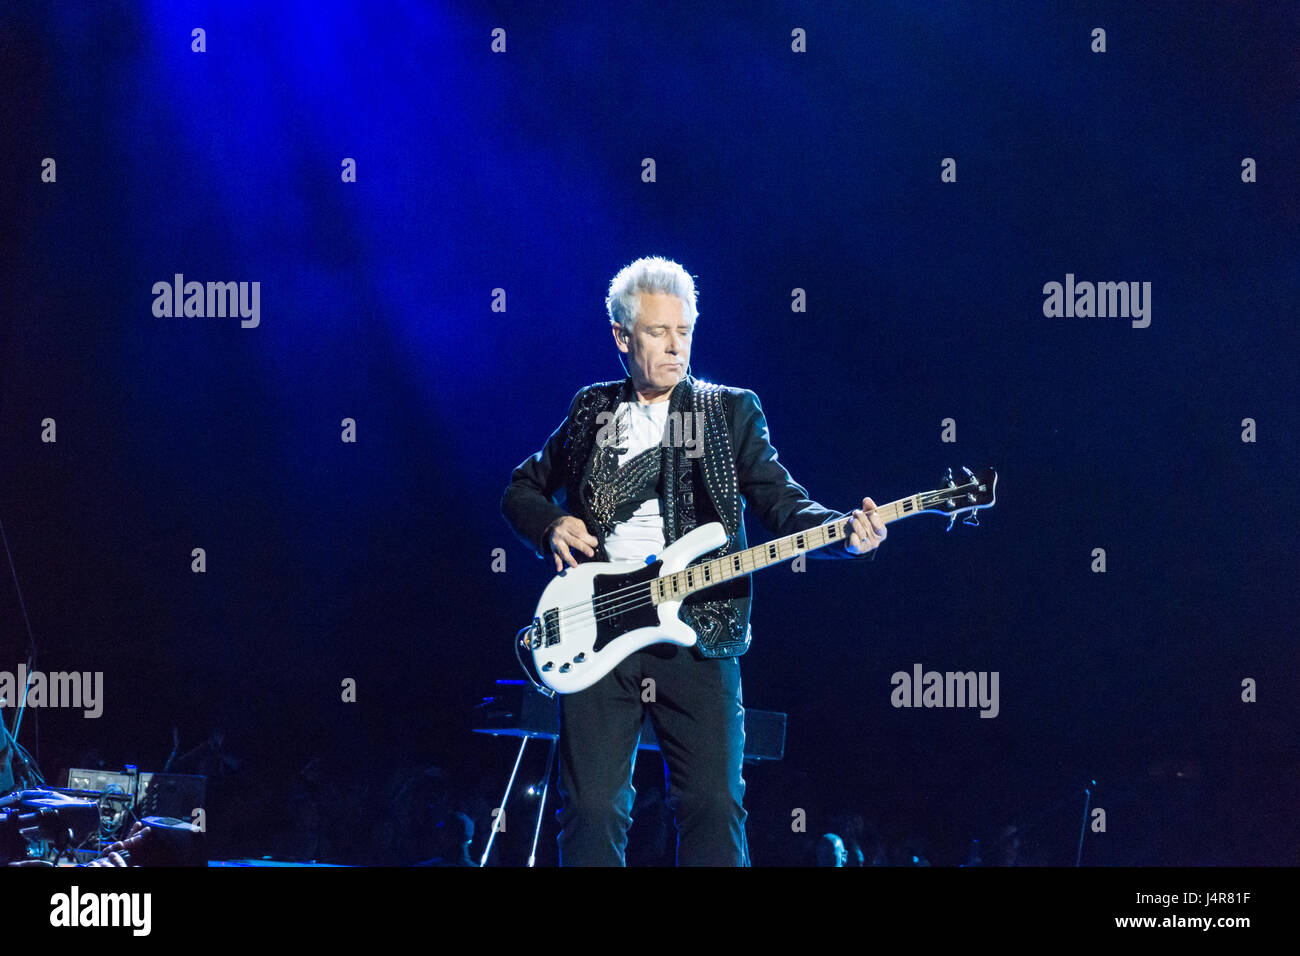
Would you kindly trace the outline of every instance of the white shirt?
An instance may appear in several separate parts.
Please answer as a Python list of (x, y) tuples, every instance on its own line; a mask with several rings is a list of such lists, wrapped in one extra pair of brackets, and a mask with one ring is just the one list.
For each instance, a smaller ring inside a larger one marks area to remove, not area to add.
[[(662, 550), (666, 541), (658, 497), (652, 497), (640, 505), (628, 520), (616, 523), (612, 532), (605, 537), (605, 547), (610, 561), (627, 561), (643, 563), (645, 558)], [(619, 456), (618, 466), (622, 467), (630, 458), (662, 443), (667, 421), (669, 400), (646, 405), (638, 401), (620, 403), (615, 410), (615, 421), (624, 421), (622, 436), (625, 451)]]

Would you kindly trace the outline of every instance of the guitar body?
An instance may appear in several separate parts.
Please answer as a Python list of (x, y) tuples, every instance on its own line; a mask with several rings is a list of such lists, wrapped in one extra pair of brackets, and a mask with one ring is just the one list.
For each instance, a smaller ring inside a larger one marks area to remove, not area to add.
[(535, 612), (533, 625), (522, 632), (522, 646), (532, 652), (534, 669), (543, 682), (558, 693), (573, 693), (590, 687), (633, 653), (651, 644), (665, 642), (690, 647), (698, 640), (693, 630), (679, 618), (681, 600), (665, 600), (656, 604), (651, 597), (651, 582), (683, 569), (703, 555), (724, 545), (728, 537), (722, 524), (715, 521), (692, 530), (645, 564), (630, 562), (586, 562), (566, 569), (545, 588)]

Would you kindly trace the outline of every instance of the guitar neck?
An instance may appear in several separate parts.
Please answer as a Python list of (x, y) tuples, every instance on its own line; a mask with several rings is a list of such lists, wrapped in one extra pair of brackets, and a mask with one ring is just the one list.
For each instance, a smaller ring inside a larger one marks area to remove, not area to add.
[[(724, 556), (690, 566), (680, 571), (656, 579), (651, 590), (654, 603), (679, 600), (689, 595), (796, 557), (845, 540), (850, 536), (852, 515)], [(925, 494), (917, 494), (877, 507), (876, 512), (885, 524), (922, 512)]]

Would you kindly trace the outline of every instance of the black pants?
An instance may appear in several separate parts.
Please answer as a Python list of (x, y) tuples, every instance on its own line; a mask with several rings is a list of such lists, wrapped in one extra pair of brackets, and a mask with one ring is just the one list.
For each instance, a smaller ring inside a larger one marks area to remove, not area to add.
[(667, 806), (673, 812), (678, 832), (677, 865), (748, 866), (742, 769), (744, 736), (739, 659), (699, 659), (690, 648), (659, 643), (634, 654), (589, 689), (559, 697), (561, 824), (559, 843), (561, 865), (623, 865), (634, 796), (632, 774), (644, 713), (650, 714), (668, 772)]

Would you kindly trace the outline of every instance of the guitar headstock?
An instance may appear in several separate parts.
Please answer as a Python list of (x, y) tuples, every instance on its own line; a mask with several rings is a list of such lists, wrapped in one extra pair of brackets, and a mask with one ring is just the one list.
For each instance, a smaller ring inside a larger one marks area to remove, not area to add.
[(959, 516), (963, 516), (963, 524), (978, 526), (978, 511), (994, 505), (997, 476), (995, 469), (986, 468), (975, 474), (963, 466), (960, 470), (965, 473), (960, 480), (955, 479), (951, 467), (946, 471), (944, 487), (920, 494), (922, 511), (949, 516), (950, 520), (947, 530), (951, 530)]

